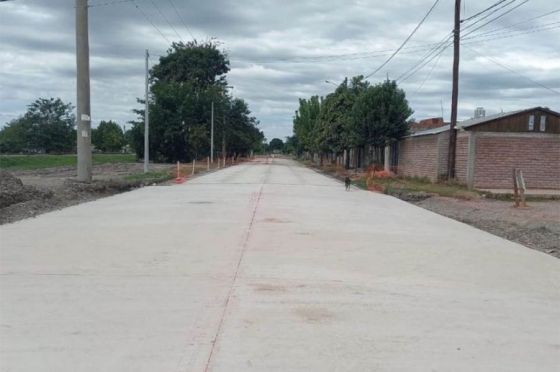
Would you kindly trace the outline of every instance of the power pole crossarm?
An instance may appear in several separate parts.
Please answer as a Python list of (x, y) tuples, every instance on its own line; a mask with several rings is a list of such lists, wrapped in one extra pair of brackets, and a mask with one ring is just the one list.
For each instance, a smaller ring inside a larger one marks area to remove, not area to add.
[(460, 48), (460, 23), (461, 0), (455, 0), (454, 36), (453, 76), (452, 99), (449, 138), (448, 171), (447, 173), (448, 179), (454, 179), (455, 177), (456, 141), (456, 135), (457, 137), (456, 129), (457, 117), (458, 95)]
[(91, 126), (90, 89), (89, 62), (88, 14), (88, 4), (87, 0), (76, 0), (76, 53), (77, 75), (77, 180), (84, 182), (90, 182), (92, 178)]
[(147, 173), (149, 169), (149, 52), (146, 48), (145, 59), (145, 107), (144, 144), (144, 173)]

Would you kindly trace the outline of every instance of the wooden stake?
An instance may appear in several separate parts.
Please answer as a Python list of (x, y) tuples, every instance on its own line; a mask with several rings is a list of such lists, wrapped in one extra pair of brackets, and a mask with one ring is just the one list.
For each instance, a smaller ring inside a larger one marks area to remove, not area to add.
[(513, 182), (514, 200), (514, 205), (515, 207), (519, 207), (519, 201), (518, 184), (517, 175), (517, 171), (514, 167), (512, 174), (513, 172)]
[(526, 189), (523, 175), (522, 170), (519, 169), (518, 172), (518, 185), (520, 194), (521, 202), (521, 207), (527, 207), (526, 202), (525, 195)]

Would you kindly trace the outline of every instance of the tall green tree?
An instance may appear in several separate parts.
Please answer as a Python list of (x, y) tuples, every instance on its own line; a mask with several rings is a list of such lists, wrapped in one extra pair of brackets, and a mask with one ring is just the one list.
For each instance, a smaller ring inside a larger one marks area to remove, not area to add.
[(362, 139), (356, 126), (352, 116), (352, 110), (358, 98), (368, 87), (369, 83), (363, 80), (363, 76), (358, 76), (353, 78), (349, 83), (347, 78), (340, 84), (334, 92), (330, 94), (323, 100), (318, 120), (313, 132), (314, 141), (316, 142), (315, 148), (321, 155), (321, 162), (323, 153), (332, 153), (340, 155), (346, 150), (362, 145)]
[(300, 154), (298, 151), (300, 147), (299, 143), (298, 142), (298, 138), (295, 135), (286, 137), (285, 146), (285, 151), (290, 154), (299, 156)]
[(124, 133), (121, 127), (116, 123), (112, 121), (101, 121), (97, 128), (92, 130), (92, 142), (97, 149), (104, 152), (114, 152), (121, 151), (125, 144), (126, 143)]
[(12, 121), (4, 128), (0, 132), (0, 151), (6, 152), (51, 153), (64, 153), (73, 151), (76, 143), (75, 118), (72, 104), (63, 102), (60, 98), (39, 98), (29, 105), (26, 113), (21, 117)]
[(309, 99), (299, 99), (299, 107), (295, 114), (293, 121), (293, 129), (294, 135), (298, 140), (299, 150), (298, 148), (298, 153), (306, 151), (311, 152), (316, 151), (316, 142), (314, 138), (315, 127), (317, 126), (318, 120), (321, 110), (321, 99), (317, 96), (313, 96)]
[(268, 148), (270, 149), (268, 150), (272, 152), (276, 151), (283, 152), (284, 148), (284, 143), (281, 139), (277, 138), (273, 138), (270, 142)]
[(382, 147), (389, 143), (397, 140), (406, 135), (409, 127), (407, 120), (414, 112), (409, 105), (404, 91), (398, 87), (396, 81), (386, 81), (384, 82), (367, 88), (365, 92), (359, 97), (353, 110), (353, 115), (356, 126), (360, 128), (361, 135), (367, 145)]
[[(222, 141), (226, 141), (228, 151), (248, 152), (255, 141), (253, 137), (260, 133), (256, 127), (258, 123), (242, 100), (238, 101), (226, 93), (227, 85), (226, 74), (229, 70), (229, 61), (226, 54), (218, 49), (217, 44), (212, 41), (201, 43), (195, 41), (184, 44), (176, 42), (151, 70), (150, 115), (150, 153), (155, 160), (168, 161), (189, 161), (194, 157), (210, 155), (210, 127), (212, 102), (214, 103), (215, 131), (214, 145), (217, 152)], [(139, 157), (143, 157), (143, 124), (144, 110), (135, 110), (139, 118), (138, 122), (134, 122), (131, 136), (134, 149)]]

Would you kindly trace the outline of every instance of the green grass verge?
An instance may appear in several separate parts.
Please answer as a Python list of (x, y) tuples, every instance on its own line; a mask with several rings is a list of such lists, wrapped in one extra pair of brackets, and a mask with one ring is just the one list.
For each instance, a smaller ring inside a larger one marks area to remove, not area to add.
[[(32, 170), (46, 168), (66, 166), (76, 166), (76, 155), (0, 155), (0, 169), (13, 171), (18, 170)], [(134, 154), (93, 154), (93, 161), (94, 165), (112, 163), (126, 163), (135, 162), (136, 158)]]
[(160, 172), (137, 173), (125, 176), (125, 180), (133, 182), (140, 182), (148, 184), (151, 183), (157, 183), (166, 181), (174, 178), (173, 172), (167, 171), (158, 171)]
[[(442, 196), (464, 199), (470, 199), (479, 197), (481, 193), (475, 190), (469, 190), (463, 185), (445, 182), (431, 183), (429, 180), (417, 178), (375, 178), (374, 183), (383, 187), (385, 193), (391, 195), (391, 194), (424, 192), (430, 194), (434, 194)], [(364, 178), (355, 181), (356, 186), (367, 190), (366, 181)]]

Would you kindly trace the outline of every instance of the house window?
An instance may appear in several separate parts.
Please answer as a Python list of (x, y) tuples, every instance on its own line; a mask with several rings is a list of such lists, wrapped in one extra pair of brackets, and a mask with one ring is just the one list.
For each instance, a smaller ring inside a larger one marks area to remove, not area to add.
[(540, 128), (539, 128), (541, 132), (547, 131), (546, 130), (546, 115), (542, 115), (540, 118)]
[(530, 115), (529, 117), (528, 124), (528, 129), (529, 131), (533, 131), (534, 129), (534, 119), (535, 119), (534, 115)]

